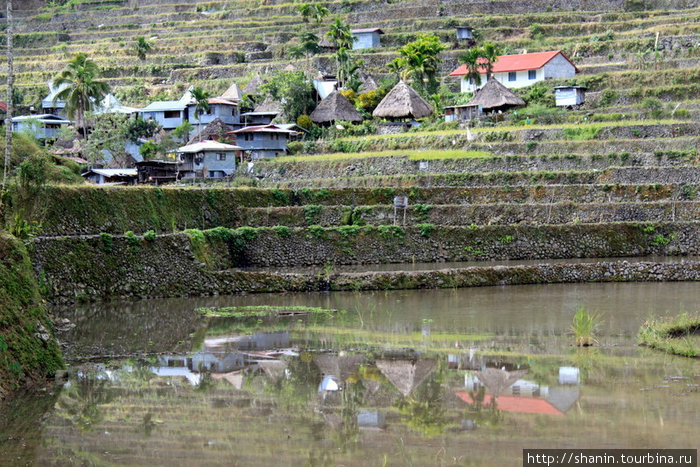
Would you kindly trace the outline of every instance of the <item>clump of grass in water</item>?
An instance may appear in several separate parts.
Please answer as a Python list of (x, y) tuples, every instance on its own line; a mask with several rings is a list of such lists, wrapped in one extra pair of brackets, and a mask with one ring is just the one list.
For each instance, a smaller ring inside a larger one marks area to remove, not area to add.
[(601, 316), (598, 312), (589, 313), (584, 307), (580, 307), (574, 316), (571, 327), (571, 331), (575, 338), (575, 346), (591, 346), (598, 342), (596, 338), (596, 335), (602, 323)]
[(672, 354), (690, 357), (696, 357), (700, 356), (700, 342), (696, 337), (700, 332), (700, 315), (690, 316), (686, 313), (682, 313), (674, 317), (658, 319), (653, 318), (645, 321), (641, 327), (638, 335), (640, 343), (656, 349), (662, 350)]

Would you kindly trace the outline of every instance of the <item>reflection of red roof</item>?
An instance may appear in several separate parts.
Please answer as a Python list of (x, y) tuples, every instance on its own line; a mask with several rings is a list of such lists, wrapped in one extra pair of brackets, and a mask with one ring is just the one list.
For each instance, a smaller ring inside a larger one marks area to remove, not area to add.
[(0, 110), (4, 112), (8, 111), (7, 110), (7, 106), (5, 102), (4, 101), (0, 101)]
[[(497, 409), (509, 412), (528, 413), (537, 414), (556, 415), (560, 416), (565, 414), (545, 399), (532, 397), (512, 396), (500, 395), (497, 399)], [(472, 404), (473, 402), (469, 394), (465, 392), (455, 392), (456, 395), (469, 404)], [(485, 394), (483, 403), (486, 405), (491, 403), (493, 396), (492, 394)]]
[[(498, 58), (493, 64), (492, 73), (532, 70), (540, 69), (555, 57), (560, 54), (576, 68), (576, 72), (581, 71), (560, 51), (550, 51), (546, 52), (498, 56)], [(461, 65), (448, 76), (463, 76), (468, 74), (467, 65)], [(486, 73), (485, 69), (481, 68), (480, 73)]]

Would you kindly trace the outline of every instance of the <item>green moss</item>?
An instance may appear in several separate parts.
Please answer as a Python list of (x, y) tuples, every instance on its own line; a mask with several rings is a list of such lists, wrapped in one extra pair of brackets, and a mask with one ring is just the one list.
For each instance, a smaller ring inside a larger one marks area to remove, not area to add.
[(38, 284), (33, 275), (31, 265), (24, 245), (16, 239), (6, 234), (0, 233), (0, 397), (23, 387), (38, 385), (54, 374), (56, 370), (63, 367), (60, 351), (54, 336), (52, 324), (42, 303)]

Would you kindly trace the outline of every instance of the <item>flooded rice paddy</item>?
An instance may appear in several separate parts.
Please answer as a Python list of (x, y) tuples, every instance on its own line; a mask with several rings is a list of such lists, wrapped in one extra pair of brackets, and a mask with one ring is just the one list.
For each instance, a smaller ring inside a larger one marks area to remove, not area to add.
[[(402, 466), (451, 465), (498, 466), (521, 465), (523, 448), (698, 448), (700, 360), (665, 355), (636, 345), (636, 335), (641, 323), (651, 315), (662, 316), (697, 310), (697, 283), (651, 283), (524, 286), (386, 292), (255, 295), (90, 304), (55, 311), (76, 326), (61, 334), (70, 368), (64, 383), (40, 396), (21, 398), (1, 410), (0, 452), (10, 465), (335, 465)], [(603, 314), (604, 322), (595, 348), (575, 349), (569, 330), (574, 312), (580, 307)], [(264, 310), (315, 307), (310, 313), (279, 317), (207, 317), (194, 311), (202, 307), (252, 307)]]

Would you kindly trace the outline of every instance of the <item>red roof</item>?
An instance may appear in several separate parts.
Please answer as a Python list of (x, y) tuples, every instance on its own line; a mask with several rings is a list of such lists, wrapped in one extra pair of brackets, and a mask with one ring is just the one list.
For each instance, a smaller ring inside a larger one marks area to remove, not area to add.
[[(519, 71), (534, 70), (541, 68), (559, 54), (572, 64), (576, 70), (576, 73), (580, 71), (562, 51), (550, 51), (546, 52), (498, 56), (498, 58), (493, 64), (492, 72), (495, 73)], [(468, 74), (467, 65), (461, 65), (448, 76), (463, 76)], [(480, 73), (486, 73), (485, 69), (481, 68)]]
[(5, 102), (4, 101), (0, 101), (0, 110), (4, 112), (8, 111), (7, 110), (7, 106)]
[[(532, 397), (512, 396), (500, 395), (497, 399), (497, 409), (509, 412), (528, 413), (537, 414), (556, 415), (560, 416), (565, 414), (546, 400), (539, 398)], [(473, 402), (469, 394), (465, 392), (456, 392), (455, 394), (470, 405)], [(490, 404), (493, 398), (492, 394), (485, 394), (483, 404), (486, 405)]]

